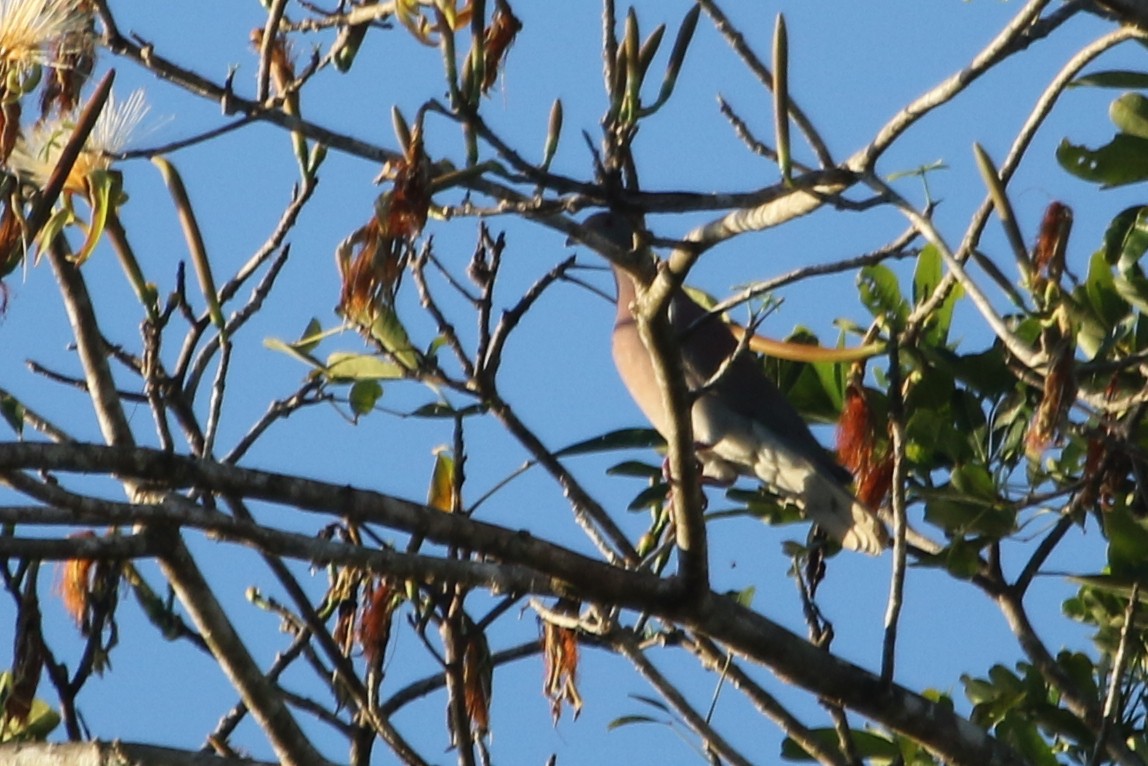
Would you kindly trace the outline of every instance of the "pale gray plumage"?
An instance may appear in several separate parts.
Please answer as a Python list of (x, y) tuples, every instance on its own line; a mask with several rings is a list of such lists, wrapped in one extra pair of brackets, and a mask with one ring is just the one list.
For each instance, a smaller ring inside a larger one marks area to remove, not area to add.
[[(889, 543), (884, 525), (847, 490), (851, 477), (816, 440), (805, 423), (751, 355), (743, 353), (733, 360), (709, 391), (695, 402), (691, 421), (704, 476), (723, 483), (732, 482), (738, 475), (755, 476), (772, 490), (798, 502), (810, 518), (847, 548), (877, 555)], [(668, 421), (648, 350), (641, 338), (631, 309), (635, 296), (635, 285), (628, 273), (612, 261), (617, 287), (617, 313), (613, 336), (613, 356), (621, 378), (646, 417), (657, 430), (665, 434)], [(679, 338), (687, 385), (694, 390), (702, 387), (737, 350), (738, 342), (720, 317), (710, 316), (680, 289), (670, 300), (669, 319)], [(632, 229), (623, 217), (610, 213), (599, 213), (586, 220), (585, 225), (628, 252), (632, 247)]]

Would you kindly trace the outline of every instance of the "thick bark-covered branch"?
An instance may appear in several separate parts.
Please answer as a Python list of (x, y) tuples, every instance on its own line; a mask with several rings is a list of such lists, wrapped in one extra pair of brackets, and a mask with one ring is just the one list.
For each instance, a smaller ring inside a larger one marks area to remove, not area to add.
[[(41, 468), (49, 471), (115, 474), (122, 478), (254, 498), (423, 535), (431, 542), (468, 548), (502, 562), (519, 564), (521, 579), (507, 584), (547, 595), (560, 593), (646, 612), (683, 625), (724, 645), (750, 661), (769, 667), (783, 680), (839, 703), (884, 726), (914, 738), (949, 763), (985, 766), (1023, 763), (1016, 754), (989, 735), (948, 708), (894, 684), (884, 683), (877, 675), (831, 655), (730, 598), (709, 592), (688, 600), (669, 582), (648, 573), (623, 570), (516, 531), (436, 511), (423, 505), (364, 490), (278, 474), (245, 469), (148, 450), (79, 445), (0, 443), (0, 471)], [(461, 569), (495, 565), (491, 563), (457, 561)]]

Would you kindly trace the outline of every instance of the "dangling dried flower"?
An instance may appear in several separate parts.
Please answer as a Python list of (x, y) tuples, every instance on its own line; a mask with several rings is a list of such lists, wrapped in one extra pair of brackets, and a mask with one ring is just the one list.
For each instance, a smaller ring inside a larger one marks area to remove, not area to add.
[(1047, 208), (1041, 224), (1037, 241), (1032, 252), (1033, 274), (1044, 276), (1054, 283), (1058, 283), (1065, 267), (1066, 247), (1073, 220), (1072, 210), (1061, 203), (1054, 201)]
[(480, 736), (485, 736), (489, 728), (490, 719), (489, 710), (492, 697), (493, 667), (486, 636), (469, 618), (466, 623), (465, 640), (465, 649), (463, 657), (463, 681), (466, 711), (475, 732)]
[(851, 381), (846, 388), (843, 409), (837, 424), (837, 456), (843, 466), (856, 474), (871, 462), (873, 453), (874, 432), (871, 409), (860, 384)]
[(1044, 383), (1042, 398), (1033, 417), (1025, 439), (1026, 454), (1032, 459), (1037, 459), (1057, 438), (1069, 408), (1075, 399), (1076, 385), (1073, 374), (1073, 355), (1071, 345), (1066, 345), (1056, 355), (1049, 367)]
[(393, 614), (402, 600), (402, 592), (395, 587), (392, 581), (382, 578), (368, 593), (365, 606), (362, 610), (359, 622), (358, 639), (368, 663), (373, 666), (380, 666), (390, 639)]
[(543, 652), (545, 663), (544, 693), (550, 699), (553, 723), (556, 725), (561, 715), (563, 702), (569, 702), (575, 719), (579, 716), (583, 702), (577, 687), (577, 673), (579, 658), (577, 635), (573, 629), (548, 622), (543, 622)]
[(409, 139), (404, 147), (404, 155), (401, 159), (386, 163), (380, 175), (381, 180), (389, 179), (393, 181), (393, 189), (381, 197), (376, 207), (376, 215), (383, 231), (390, 238), (413, 240), (422, 232), (427, 220), (431, 198), (430, 194), (431, 164), (425, 152), (420, 123), (410, 131)]
[(861, 382), (864, 374), (864, 364), (857, 364), (852, 372), (846, 389), (843, 409), (837, 425), (837, 454), (839, 461), (856, 477), (856, 496), (863, 504), (871, 508), (879, 507), (891, 487), (893, 463), (892, 456), (888, 454), (888, 444), (883, 442), (867, 395)]
[(82, 23), (82, 31), (66, 33), (52, 44), (49, 73), (43, 85), (40, 102), (41, 120), (47, 119), (53, 111), (61, 114), (71, 112), (77, 108), (81, 90), (93, 71), (96, 56), (94, 23), (95, 15), (92, 0), (75, 0), (76, 14)]
[(523, 27), (522, 22), (515, 16), (506, 0), (498, 0), (490, 25), (486, 30), (484, 38), (484, 73), (481, 92), (487, 93), (496, 80), (503, 62), (517, 34)]

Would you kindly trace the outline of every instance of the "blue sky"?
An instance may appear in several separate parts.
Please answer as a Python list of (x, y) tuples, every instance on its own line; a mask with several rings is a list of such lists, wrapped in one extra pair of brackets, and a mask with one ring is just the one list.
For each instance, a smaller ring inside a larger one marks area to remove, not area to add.
[[(785, 13), (790, 37), (792, 96), (813, 118), (837, 159), (853, 153), (904, 104), (965, 65), (1022, 6), (998, 0), (862, 3), (858, 2), (725, 3), (758, 52), (766, 61), (776, 12)], [(298, 363), (261, 345), (266, 337), (295, 338), (313, 315), (332, 327), (338, 294), (334, 246), (371, 215), (378, 166), (332, 152), (315, 200), (303, 215), (277, 295), (237, 348), (221, 443), (233, 444), (270, 401), (295, 389), (305, 372)], [(607, 344), (613, 311), (602, 298), (566, 284), (548, 292), (511, 341), (502, 388), (527, 422), (554, 448), (616, 428), (641, 424), (641, 416), (615, 378)], [(776, 182), (777, 168), (744, 152), (716, 108), (722, 94), (764, 139), (772, 141), (771, 102), (703, 16), (674, 100), (642, 129), (635, 152), (647, 190), (744, 190)], [(929, 175), (940, 231), (955, 246), (985, 191), (973, 165), (972, 144), (979, 141), (999, 162), (1042, 89), (1073, 52), (1108, 29), (1098, 20), (1080, 18), (977, 83), (955, 103), (920, 122), (879, 163), (886, 175), (943, 160), (949, 168)], [(491, 125), (527, 157), (539, 157), (552, 98), (564, 100), (565, 134), (553, 168), (576, 178), (590, 178), (592, 167), (580, 131), (595, 136), (603, 106), (598, 3), (515, 3), (524, 28), (484, 112)], [(496, 674), (493, 751), (501, 763), (541, 763), (554, 751), (562, 764), (647, 758), (654, 751), (667, 763), (697, 763), (684, 741), (653, 725), (605, 729), (619, 715), (654, 712), (620, 693), (652, 693), (623, 661), (587, 648), (580, 679), (586, 706), (581, 721), (550, 727), (539, 658), (524, 660)], [(79, 701), (86, 721), (98, 736), (197, 747), (235, 698), (214, 663), (186, 645), (162, 643), (131, 604), (124, 604), (112, 672), (91, 684)], [(353, 427), (324, 407), (282, 423), (248, 458), (247, 465), (369, 487), (402, 497), (425, 498), (435, 447), (451, 439), (447, 424), (375, 415)], [(287, 134), (256, 126), (170, 156), (184, 176), (219, 276), (239, 267), (271, 232), (297, 175)], [(983, 596), (932, 571), (914, 571), (909, 578), (898, 679), (911, 688), (937, 687), (964, 702), (957, 676), (1020, 658), (1003, 620)], [(390, 108), (395, 103), (410, 117), (427, 95), (442, 96), (439, 54), (399, 30), (371, 35), (350, 76), (323, 73), (303, 99), (304, 116), (335, 129), (393, 148)], [(1062, 137), (1096, 146), (1112, 134), (1105, 112), (1114, 93), (1079, 89), (1066, 94), (1010, 187), (1024, 236), (1031, 242), (1047, 202), (1061, 200), (1076, 211), (1068, 265), (1081, 274), (1110, 217), (1137, 199), (1135, 190), (1100, 191), (1061, 172), (1051, 154)], [(775, 230), (744, 237), (706, 254), (691, 281), (715, 295), (807, 264), (834, 261), (876, 249), (907, 225), (892, 209), (858, 214), (823, 211)], [(45, 264), (9, 281), (10, 305), (0, 324), (1, 383), (86, 439), (100, 438), (82, 393), (61, 390), (19, 366), (27, 358), (75, 372), (67, 326)], [(144, 5), (113, 4), (124, 32), (137, 32), (160, 52), (219, 82), (236, 65), (236, 90), (252, 94), (257, 63), (246, 38), (264, 19), (259, 3), (158, 1)], [(772, 530), (742, 519), (711, 527), (712, 563), (716, 589), (758, 588), (755, 604), (768, 616), (803, 634), (804, 626), (779, 542), (804, 536), (804, 526)], [(843, 555), (834, 560), (820, 598), (839, 633), (833, 649), (868, 668), (878, 664), (890, 559)], [(186, 249), (159, 174), (145, 160), (123, 164), (129, 200), (122, 217), (149, 277), (166, 293)], [(273, 617), (246, 604), (243, 590), (251, 585), (278, 592), (256, 556), (199, 539), (193, 547), (264, 665), (287, 643)], [(117, 92), (144, 85), (153, 107), (139, 146), (163, 143), (221, 123), (219, 107), (183, 93), (104, 53), (98, 66), (117, 68)], [(836, 318), (867, 323), (850, 277), (838, 275), (789, 288), (762, 332), (782, 337), (800, 323), (831, 342)], [(532, 528), (586, 551), (557, 486), (535, 470), (488, 502), (483, 519)], [(559, 233), (501, 218), (489, 223), (509, 233), (500, 297), (506, 305), (572, 250)], [(100, 250), (86, 267), (109, 338), (132, 345), (140, 314), (110, 252)], [(525, 459), (492, 422), (470, 433), (469, 497), (477, 497)], [(755, 761), (773, 761), (779, 737), (726, 688), (714, 720)], [(447, 763), (441, 695), (400, 713), (396, 725), (431, 757)], [(1050, 629), (1048, 644), (1088, 648), (1087, 636), (1059, 618), (1059, 605), (1069, 586), (1043, 577), (1033, 597), (1033, 621)], [(577, 458), (572, 468), (610, 507), (621, 508), (640, 489), (635, 480), (602, 475), (620, 456)], [(462, 269), (474, 247), (474, 224), (431, 222), (427, 229), (445, 263)], [(400, 629), (383, 694), (427, 671), (416, 637)], [(689, 2), (636, 2), (643, 29), (666, 19), (670, 40)], [(664, 664), (704, 709), (715, 681), (687, 663)], [(462, 161), (457, 129), (439, 120), (428, 127), (428, 152)], [(388, 386), (381, 405), (403, 411), (431, 400), (432, 393), (410, 382)], [(527, 611), (491, 636), (496, 648), (533, 636), (534, 616)], [(952, 333), (975, 346), (988, 338), (979, 317), (963, 309)], [(705, 219), (697, 216), (651, 218), (656, 233), (676, 237)], [(1009, 272), (1011, 258), (994, 219), (981, 247)], [(1050, 561), (1049, 569), (1101, 567), (1102, 560), (1086, 538), (1073, 561)], [(53, 604), (46, 606), (56, 643), (66, 653), (72, 629)], [(1137, 67), (1142, 53), (1126, 46), (1092, 68)], [(236, 741), (263, 757), (269, 753), (261, 734), (248, 724)], [(290, 519), (275, 509), (274, 520), (305, 531), (317, 528), (314, 518)], [(910, 199), (923, 200), (920, 183), (908, 177), (896, 184)], [(10, 626), (0, 619), (0, 665), (7, 664)], [(289, 682), (320, 696), (306, 670), (297, 670)], [(817, 721), (817, 705), (801, 694), (794, 709)], [(350, 332), (323, 348), (363, 349)], [(644, 516), (616, 515), (637, 536), (645, 526)], [(130, 413), (146, 442), (148, 411)], [(608, 292), (612, 282), (604, 270), (586, 277)], [(784, 694), (783, 684), (760, 672), (768, 689)], [(318, 726), (315, 741), (330, 747), (334, 739)], [(429, 328), (414, 321), (412, 331), (429, 341)], [(579, 248), (579, 262), (595, 264), (595, 255)]]

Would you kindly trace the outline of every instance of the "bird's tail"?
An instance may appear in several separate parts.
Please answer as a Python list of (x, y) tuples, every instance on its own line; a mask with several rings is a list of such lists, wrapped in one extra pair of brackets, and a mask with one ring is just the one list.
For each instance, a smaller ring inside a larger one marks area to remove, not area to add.
[(878, 556), (890, 544), (888, 533), (884, 525), (871, 510), (859, 501), (844, 487), (834, 479), (826, 476), (820, 471), (813, 471), (807, 476), (803, 493), (804, 509), (806, 515), (846, 548)]

